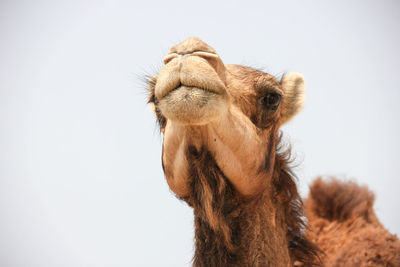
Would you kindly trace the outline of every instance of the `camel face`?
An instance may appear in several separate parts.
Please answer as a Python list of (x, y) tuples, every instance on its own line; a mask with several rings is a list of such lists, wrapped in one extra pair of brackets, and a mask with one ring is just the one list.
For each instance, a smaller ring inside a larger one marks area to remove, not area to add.
[(218, 166), (238, 191), (244, 195), (253, 195), (265, 189), (268, 182), (265, 178), (272, 175), (274, 160), (274, 150), (276, 135), (279, 126), (290, 119), (301, 110), (303, 102), (304, 81), (300, 74), (290, 73), (284, 76), (281, 81), (266, 73), (238, 65), (225, 65), (214, 49), (197, 38), (190, 38), (171, 48), (164, 60), (165, 65), (161, 70), (149, 83), (149, 103), (153, 106), (164, 135), (163, 154), (164, 171), (170, 187), (179, 197), (190, 195), (188, 186), (189, 166), (187, 152), (190, 146), (198, 150), (205, 146), (210, 151)]
[(160, 72), (150, 83), (150, 93), (153, 98), (150, 102), (157, 105), (157, 109), (164, 120), (168, 119), (184, 125), (204, 125), (221, 116), (232, 105), (236, 105), (258, 128), (266, 128), (279, 117), (278, 110), (283, 95), (287, 103), (285, 108), (281, 108), (285, 111), (281, 119), (282, 124), (302, 109), (304, 82), (300, 74), (287, 74), (280, 83), (271, 75), (250, 68), (237, 65), (224, 65), (215, 50), (197, 38), (190, 38), (171, 48), (164, 60), (165, 65)]

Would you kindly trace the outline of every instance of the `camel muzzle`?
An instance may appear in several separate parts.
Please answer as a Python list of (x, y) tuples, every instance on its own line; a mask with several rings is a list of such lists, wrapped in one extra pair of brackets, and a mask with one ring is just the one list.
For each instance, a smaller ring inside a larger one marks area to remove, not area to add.
[(155, 96), (159, 101), (159, 108), (161, 112), (166, 118), (185, 124), (205, 124), (216, 118), (224, 110), (226, 110), (228, 95), (226, 91), (225, 65), (213, 49), (197, 38), (190, 38), (173, 47), (164, 59), (165, 66), (161, 70), (157, 77), (155, 88)]

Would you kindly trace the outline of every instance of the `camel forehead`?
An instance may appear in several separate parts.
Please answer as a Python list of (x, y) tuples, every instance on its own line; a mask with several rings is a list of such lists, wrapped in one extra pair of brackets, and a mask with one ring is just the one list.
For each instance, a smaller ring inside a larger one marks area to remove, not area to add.
[(272, 82), (279, 84), (275, 77), (269, 74), (259, 70), (249, 67), (241, 65), (233, 64), (226, 64), (225, 66), (228, 72), (229, 72), (239, 79), (247, 80), (245, 79), (254, 80), (258, 79), (261, 77), (265, 77), (271, 79), (271, 83)]
[(228, 84), (229, 83), (229, 87), (234, 88), (239, 87), (243, 90), (257, 91), (260, 88), (276, 88), (279, 92), (281, 86), (279, 81), (273, 76), (267, 73), (248, 67), (240, 65), (230, 64), (226, 64), (225, 66), (228, 74), (227, 79)]

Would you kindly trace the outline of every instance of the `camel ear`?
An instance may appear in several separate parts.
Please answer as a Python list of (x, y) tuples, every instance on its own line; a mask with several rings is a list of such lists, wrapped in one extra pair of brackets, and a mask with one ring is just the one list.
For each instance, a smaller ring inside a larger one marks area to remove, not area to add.
[(283, 96), (281, 116), (281, 122), (284, 123), (288, 121), (296, 115), (302, 110), (304, 103), (305, 95), (304, 90), (305, 92), (305, 83), (303, 77), (300, 73), (288, 73), (282, 78), (281, 83), (282, 88), (284, 92)]

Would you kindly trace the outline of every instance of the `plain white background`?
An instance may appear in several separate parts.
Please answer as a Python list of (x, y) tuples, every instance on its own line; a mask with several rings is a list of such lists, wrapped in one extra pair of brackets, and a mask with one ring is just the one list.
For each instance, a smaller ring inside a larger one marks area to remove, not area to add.
[(307, 102), (303, 112), (283, 128), (287, 142), (292, 144), (299, 166), (296, 170), (302, 195), (306, 197), (309, 183), (318, 175), (334, 175), (368, 185), (376, 194), (376, 212), (385, 226), (394, 233), (400, 234), (399, 195), (400, 102), (399, 83), (400, 57), (400, 4), (396, 1), (176, 1), (3, 1), (0, 7), (0, 266), (189, 266), (193, 252), (193, 221), (191, 209), (171, 195), (163, 176), (160, 159), (162, 136), (158, 133), (154, 118), (146, 105), (145, 87), (138, 77), (154, 73), (162, 67), (162, 58), (171, 46), (191, 36), (198, 36), (217, 50), (225, 63), (243, 64), (259, 68), (278, 76), (287, 71), (296, 71), (304, 74), (307, 84)]

